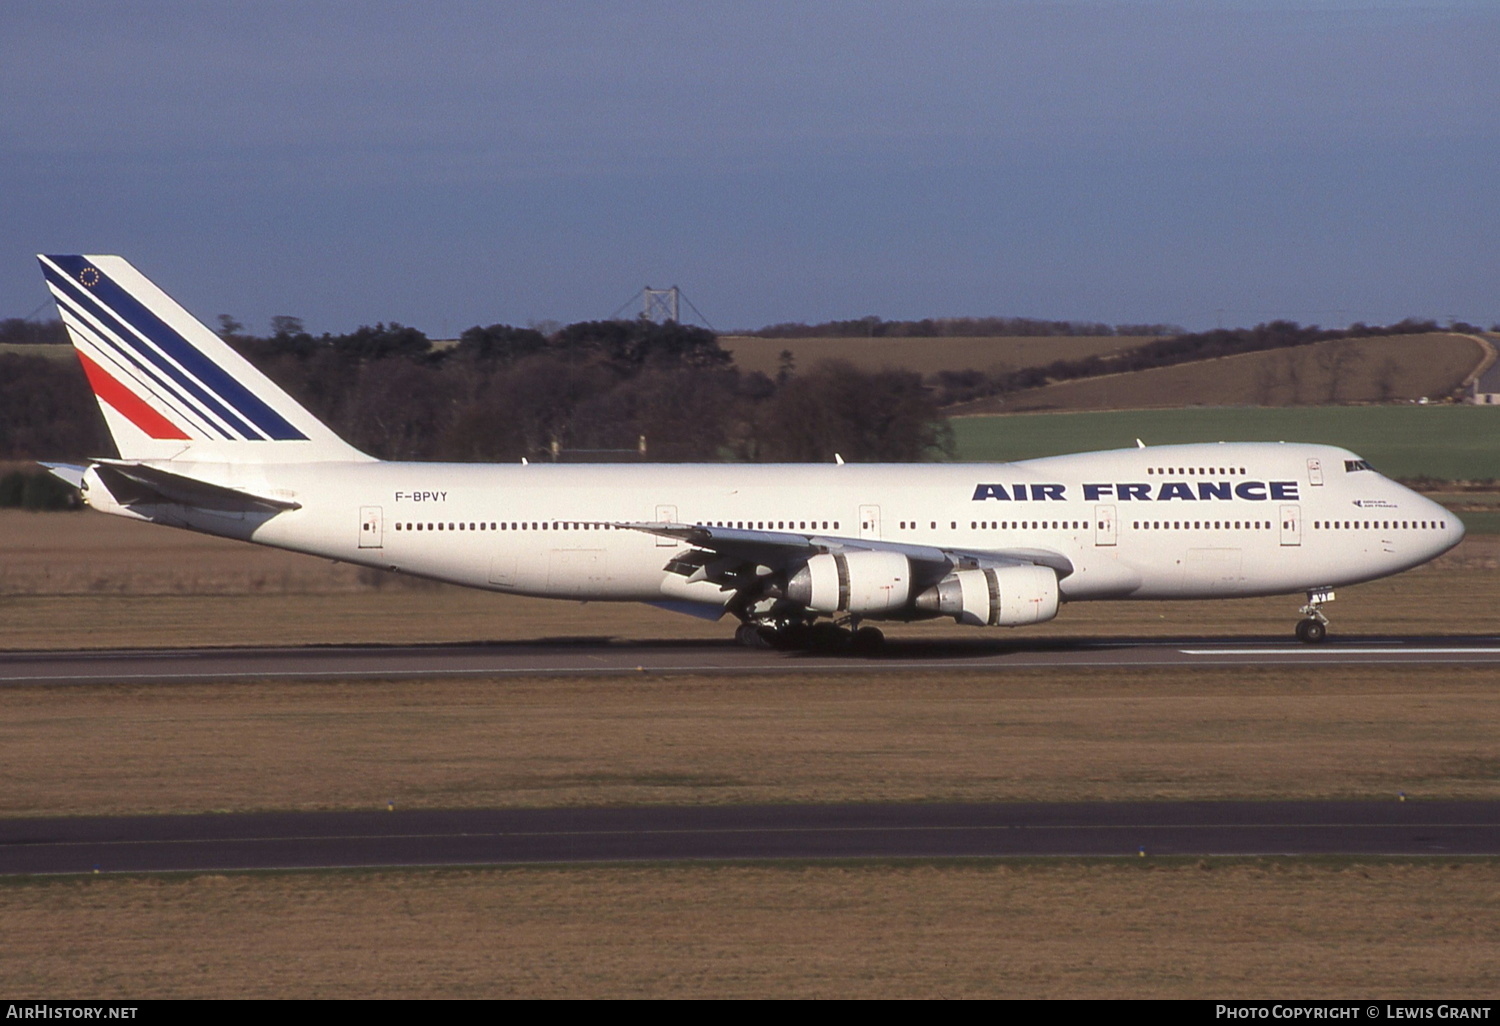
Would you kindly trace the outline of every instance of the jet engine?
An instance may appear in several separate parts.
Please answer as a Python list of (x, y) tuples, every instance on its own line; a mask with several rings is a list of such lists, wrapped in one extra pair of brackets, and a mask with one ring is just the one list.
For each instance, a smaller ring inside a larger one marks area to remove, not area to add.
[(846, 612), (876, 616), (894, 612), (907, 605), (911, 588), (911, 570), (908, 558), (900, 553), (884, 551), (854, 551), (813, 556), (789, 578), (785, 593), (789, 600), (817, 612), (825, 613)]
[(1059, 601), (1057, 575), (1052, 569), (1038, 565), (956, 571), (921, 593), (915, 599), (916, 608), (925, 612), (952, 615), (957, 623), (981, 626), (1016, 626), (1044, 622), (1056, 617)]

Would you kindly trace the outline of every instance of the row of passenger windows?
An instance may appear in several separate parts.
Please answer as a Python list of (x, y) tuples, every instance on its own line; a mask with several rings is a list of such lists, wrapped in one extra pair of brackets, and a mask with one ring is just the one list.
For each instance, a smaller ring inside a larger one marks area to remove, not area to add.
[[(587, 522), (396, 522), (396, 531), (446, 531), (613, 530), (612, 524)], [(1267, 521), (1132, 521), (1132, 527), (1137, 530), (1192, 529), (1267, 530), (1273, 525)], [(1419, 529), (1423, 530), (1440, 529), (1445, 526), (1441, 521), (1314, 521), (1313, 529)], [(1060, 529), (1089, 530), (1089, 521), (1030, 521), (1018, 522), (970, 521), (971, 530), (1024, 530), (1047, 529)], [(830, 529), (830, 521), (795, 521), (751, 521), (747, 522), (713, 522), (710, 526), (744, 529), (786, 530)], [(914, 530), (919, 526), (916, 521), (899, 521), (901, 530)], [(832, 521), (831, 528), (838, 531), (840, 522)], [(932, 521), (929, 529), (937, 529), (937, 522)], [(950, 529), (957, 529), (957, 522), (950, 522)]]
[(840, 522), (836, 521), (819, 521), (757, 521), (709, 522), (705, 526), (736, 529), (773, 530), (826, 530), (831, 528), (835, 530), (840, 529)]
[[(971, 521), (970, 530), (1002, 530), (1061, 529), (1089, 529), (1089, 522), (1067, 521), (1036, 521), (1014, 522)], [(919, 528), (918, 522), (899, 521), (899, 527), (903, 530), (914, 530)], [(928, 529), (938, 530), (938, 522), (931, 521)], [(957, 521), (950, 521), (950, 529), (955, 530), (959, 527)]]
[(1146, 474), (1150, 475), (1171, 476), (1189, 476), (1206, 475), (1229, 476), (1243, 476), (1247, 474), (1246, 468), (1222, 467), (1216, 469), (1212, 467), (1204, 468), (1158, 468), (1147, 468)]
[(398, 531), (477, 531), (570, 530), (613, 530), (613, 525), (603, 523), (581, 522), (445, 522), (397, 522), (394, 527)]
[[(612, 524), (593, 522), (544, 522), (397, 522), (394, 526), (397, 531), (466, 531), (587, 530), (611, 530), (616, 528)], [(745, 529), (788, 530), (829, 529), (830, 522), (806, 521), (751, 521), (747, 522), (712, 522), (708, 526)], [(840, 522), (834, 520), (831, 525), (834, 530), (840, 529)]]
[(1221, 530), (1269, 530), (1273, 524), (1268, 521), (1132, 521), (1132, 528), (1140, 530), (1186, 530), (1198, 529)]

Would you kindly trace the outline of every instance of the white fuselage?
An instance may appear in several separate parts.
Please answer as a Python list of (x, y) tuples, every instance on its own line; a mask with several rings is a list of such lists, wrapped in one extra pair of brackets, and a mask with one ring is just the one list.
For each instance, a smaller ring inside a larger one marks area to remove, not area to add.
[(570, 599), (691, 602), (721, 607), (733, 596), (718, 584), (667, 571), (666, 565), (689, 544), (618, 525), (656, 523), (718, 526), (979, 552), (1033, 550), (1061, 554), (1073, 567), (1058, 584), (1063, 600), (1232, 597), (1296, 592), (1374, 579), (1414, 567), (1453, 547), (1464, 536), (1461, 522), (1446, 509), (1368, 468), (1353, 453), (1331, 446), (1276, 443), (1219, 443), (1152, 447), (1061, 456), (1004, 464), (849, 465), (503, 465), (412, 463), (197, 464), (195, 476), (297, 502), (298, 508), (272, 514), (216, 513), (178, 505), (116, 507), (102, 488), (90, 493), (90, 503), (108, 511), (330, 558), (501, 592)]

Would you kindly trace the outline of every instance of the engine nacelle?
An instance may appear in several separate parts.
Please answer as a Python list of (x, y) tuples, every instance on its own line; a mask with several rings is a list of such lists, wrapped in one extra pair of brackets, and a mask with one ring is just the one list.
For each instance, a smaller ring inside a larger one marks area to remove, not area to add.
[(789, 600), (821, 613), (846, 612), (871, 615), (891, 613), (905, 607), (910, 596), (911, 571), (908, 558), (900, 553), (881, 551), (857, 551), (846, 553), (822, 554), (814, 556), (789, 579), (785, 594)]
[(957, 623), (981, 626), (1020, 626), (1048, 621), (1056, 617), (1059, 601), (1057, 575), (1052, 569), (1038, 565), (956, 571), (916, 597), (915, 604), (919, 610), (952, 615)]

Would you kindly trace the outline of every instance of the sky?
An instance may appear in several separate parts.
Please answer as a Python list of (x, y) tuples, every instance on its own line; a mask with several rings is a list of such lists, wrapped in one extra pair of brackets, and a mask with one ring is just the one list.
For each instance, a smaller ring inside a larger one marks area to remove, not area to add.
[(392, 320), (447, 338), (474, 324), (565, 322), (610, 317), (645, 286), (678, 285), (713, 328), (730, 331), (784, 321), (990, 315), (1213, 328), (1284, 318), (1330, 326), (1418, 317), (1500, 322), (1500, 5), (1487, 0), (1426, 3), (1263, 0), (1020, 2), (774, 2), (225, 2), (17, 0), (0, 5), (0, 317), (52, 314), (33, 253), (120, 253), (206, 322), (225, 313), (264, 333), (273, 314), (300, 316), (315, 334)]

